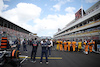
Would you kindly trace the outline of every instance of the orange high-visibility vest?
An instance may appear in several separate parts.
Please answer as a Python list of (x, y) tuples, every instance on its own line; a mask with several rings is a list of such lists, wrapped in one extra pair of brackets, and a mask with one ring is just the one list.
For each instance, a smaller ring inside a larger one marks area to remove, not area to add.
[(75, 51), (76, 46), (76, 42), (74, 40), (72, 43), (73, 51)]
[(84, 41), (85, 48), (85, 52), (88, 52), (88, 46)]
[(70, 41), (67, 42), (68, 44), (69, 47), (71, 44), (71, 42)]
[(59, 50), (60, 41), (55, 42), (57, 43), (57, 45), (56, 49)]
[(82, 50), (82, 42), (80, 42), (82, 41), (78, 42), (78, 50), (79, 52), (81, 48)]
[(95, 41), (93, 41), (93, 45), (95, 45)]
[(89, 42), (88, 45), (89, 43), (89, 51), (92, 52), (92, 50), (93, 44), (92, 46), (93, 42)]
[(76, 42), (74, 40), (72, 43), (73, 48), (74, 47), (76, 47)]
[(63, 42), (64, 46), (64, 50), (67, 51), (67, 42)]
[(60, 41), (60, 50), (64, 50), (63, 49), (62, 43), (64, 42)]
[(68, 43), (68, 51), (70, 51), (71, 42), (70, 41), (66, 42)]

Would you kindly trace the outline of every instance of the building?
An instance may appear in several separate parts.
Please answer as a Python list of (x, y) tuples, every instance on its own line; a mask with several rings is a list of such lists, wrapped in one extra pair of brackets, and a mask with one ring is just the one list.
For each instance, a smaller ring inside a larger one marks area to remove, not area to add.
[(74, 40), (79, 39), (85, 40), (83, 39), (89, 39), (100, 40), (100, 1), (99, 1), (91, 7), (85, 11), (84, 12), (83, 8), (80, 8), (75, 14), (75, 19), (73, 20), (62, 29), (60, 29), (62, 30), (54, 34), (53, 38), (56, 39), (66, 39), (71, 40), (76, 39)]

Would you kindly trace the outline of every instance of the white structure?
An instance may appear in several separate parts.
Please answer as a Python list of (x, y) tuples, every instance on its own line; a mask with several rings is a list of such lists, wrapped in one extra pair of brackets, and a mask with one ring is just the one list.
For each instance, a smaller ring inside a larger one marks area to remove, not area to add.
[[(68, 25), (65, 26), (67, 27), (65, 27), (60, 31), (54, 34), (53, 38), (56, 39), (70, 39), (68, 40), (77, 39), (90, 39), (99, 40), (100, 38), (100, 1), (99, 1), (91, 7), (87, 10), (86, 9), (85, 14), (81, 14), (83, 15), (81, 17), (76, 20), (77, 19), (72, 20)], [(83, 13), (83, 10), (82, 12)]]

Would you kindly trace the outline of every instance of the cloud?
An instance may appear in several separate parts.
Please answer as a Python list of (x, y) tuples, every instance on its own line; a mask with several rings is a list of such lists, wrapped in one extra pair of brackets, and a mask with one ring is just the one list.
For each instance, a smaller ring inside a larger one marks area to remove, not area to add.
[(100, 0), (85, 0), (87, 4), (88, 3), (91, 3), (99, 1)]
[[(59, 27), (61, 29), (65, 27), (65, 25), (66, 25), (75, 18), (75, 16), (74, 12), (75, 8), (73, 7), (68, 7), (64, 10), (68, 12), (65, 14), (66, 15), (57, 14), (59, 15), (54, 14), (56, 15), (47, 15), (49, 16), (42, 18), (44, 19), (39, 19), (39, 18), (34, 20), (34, 23), (37, 23), (33, 26), (33, 30), (37, 32), (37, 33), (41, 33), (41, 35), (45, 35), (50, 36), (54, 35), (57, 31)], [(68, 10), (69, 10), (70, 11), (68, 11)]]
[(1, 16), (10, 21), (13, 23), (15, 23), (15, 24), (20, 26), (27, 30), (31, 31), (31, 32), (35, 33), (34, 29), (33, 31), (33, 26), (30, 24), (27, 23), (31, 20), (33, 20), (39, 17), (41, 13), (42, 9), (41, 11), (41, 8), (33, 4), (27, 3), (20, 3), (16, 5), (16, 7), (10, 10), (9, 10), (2, 12), (1, 11)]
[[(74, 15), (74, 13), (66, 13), (66, 15), (59, 15), (61, 14), (57, 15), (49, 15), (46, 17), (42, 19), (39, 19), (39, 18), (33, 21), (37, 24), (34, 26), (33, 25), (33, 30), (39, 33), (41, 33), (41, 35), (46, 35), (51, 36), (52, 35), (56, 32), (57, 32), (58, 27), (59, 28), (62, 28), (71, 21), (75, 18)], [(37, 29), (37, 30), (36, 31), (36, 29)]]
[(9, 6), (10, 5), (4, 5), (3, 10), (6, 10)]
[(4, 4), (2, 0), (0, 0), (0, 16), (2, 11), (3, 10)]
[(68, 7), (64, 10), (69, 13), (74, 13), (75, 8), (73, 7)]
[(9, 5), (4, 4), (3, 0), (0, 0), (0, 16), (3, 10), (6, 10), (7, 7), (9, 7)]
[(43, 5), (46, 6), (47, 6), (47, 4)]
[(52, 7), (55, 8), (55, 11), (60, 11), (61, 4), (57, 4)]
[[(6, 18), (7, 19), (8, 19), (12, 22), (20, 26), (24, 24), (25, 23), (26, 23), (31, 20), (33, 20), (38, 17), (39, 17), (41, 12), (41, 8), (33, 4), (25, 3), (18, 3), (20, 4), (16, 4), (18, 5), (14, 8), (10, 10), (3, 12), (2, 11), (2, 16)], [(26, 28), (26, 27), (25, 26), (25, 28)]]
[[(41, 8), (33, 4), (27, 3), (20, 3), (16, 5), (16, 7), (10, 10), (5, 11), (1, 13), (3, 15), (0, 15), (7, 19), (16, 24), (34, 33), (36, 33), (40, 36), (44, 35), (47, 36), (51, 36), (55, 34), (53, 33), (56, 33), (58, 28), (62, 28), (67, 24), (74, 19), (74, 13), (68, 12), (64, 15), (59, 14), (55, 15), (57, 14), (53, 15), (48, 14), (50, 15), (48, 15), (42, 19), (39, 18), (41, 14), (42, 10)], [(29, 25), (29, 21), (32, 20), (32, 21)]]
[(58, 2), (55, 6), (54, 4), (52, 9), (51, 7), (51, 10), (58, 11), (60, 11), (61, 6), (68, 2), (72, 1), (70, 0), (57, 0)]

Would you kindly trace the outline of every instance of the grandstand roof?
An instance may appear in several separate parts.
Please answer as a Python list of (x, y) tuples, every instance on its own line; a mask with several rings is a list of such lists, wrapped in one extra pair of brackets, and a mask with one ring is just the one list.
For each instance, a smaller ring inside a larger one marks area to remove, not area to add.
[(7, 25), (7, 23), (9, 23), (18, 27), (21, 29), (22, 29), (29, 34), (29, 33), (33, 33), (23, 28), (18, 25), (17, 25), (6, 19), (0, 16), (0, 19), (5, 20)]
[(86, 10), (86, 14), (87, 13), (96, 7), (100, 4), (100, 1), (99, 1), (92, 6)]

